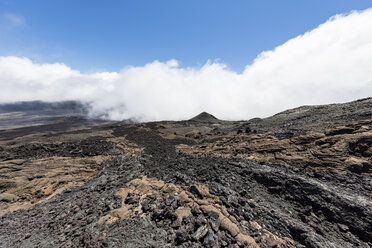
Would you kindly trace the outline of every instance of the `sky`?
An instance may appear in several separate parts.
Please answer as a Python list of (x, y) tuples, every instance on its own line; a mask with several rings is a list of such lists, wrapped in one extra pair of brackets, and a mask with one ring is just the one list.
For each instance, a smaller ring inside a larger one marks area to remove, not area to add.
[(277, 1), (182, 0), (134, 1), (94, 1), (0, 0), (0, 102), (7, 102), (27, 100), (79, 100), (88, 102), (93, 106), (92, 114), (102, 114), (111, 119), (136, 118), (142, 120), (184, 119), (205, 110), (223, 119), (243, 119), (268, 116), (282, 110), (306, 104), (319, 104), (348, 101), (372, 95), (372, 9), (372, 0), (302, 1), (295, 0)]
[(105, 70), (117, 71), (126, 66), (139, 66), (155, 60), (164, 61), (177, 58), (183, 67), (201, 66), (208, 60), (218, 60), (236, 71), (242, 71), (246, 65), (251, 63), (260, 52), (270, 50), (296, 36), (313, 29), (336, 14), (365, 9), (372, 6), (372, 0), (316, 0), (308, 1), (288, 0), (284, 1), (240, 0), (229, 1), (225, 0), (177, 0), (107, 1), (85, 0), (78, 1), (74, 0), (53, 1), (47, 0), (0, 0), (0, 15), (2, 15), (2, 25), (13, 26), (0, 33), (0, 55), (5, 56), (11, 55), (24, 56), (39, 62), (63, 62), (75, 69), (85, 72)]

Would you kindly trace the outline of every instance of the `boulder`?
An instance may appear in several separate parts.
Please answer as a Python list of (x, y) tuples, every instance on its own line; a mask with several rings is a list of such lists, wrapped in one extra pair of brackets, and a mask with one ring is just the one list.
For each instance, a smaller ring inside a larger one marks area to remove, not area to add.
[(3, 193), (1, 194), (0, 195), (0, 202), (13, 202), (18, 200), (19, 198), (19, 197), (13, 194), (7, 193)]

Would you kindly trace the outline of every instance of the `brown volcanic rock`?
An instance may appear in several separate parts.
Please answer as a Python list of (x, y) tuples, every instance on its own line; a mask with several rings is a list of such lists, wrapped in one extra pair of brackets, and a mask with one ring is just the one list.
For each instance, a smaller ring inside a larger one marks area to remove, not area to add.
[(315, 169), (330, 170), (337, 172), (344, 172), (347, 170), (358, 173), (372, 174), (372, 158), (371, 154), (372, 140), (372, 120), (370, 121), (362, 121), (345, 127), (339, 127), (327, 130), (323, 133), (319, 132), (302, 135), (287, 139), (279, 139), (269, 133), (261, 134), (242, 134), (230, 136), (217, 141), (199, 145), (179, 145), (177, 150), (200, 156), (209, 156), (238, 157), (252, 159), (262, 162), (277, 162), (282, 161), (294, 166), (302, 167), (303, 168), (307, 167)]
[[(17, 164), (12, 160), (0, 162), (0, 172), (3, 176), (3, 179), (0, 179), (0, 184), (8, 184), (7, 188), (2, 188), (3, 195), (14, 195), (17, 199), (17, 201), (14, 200), (5, 202), (0, 202), (0, 216), (19, 209), (25, 209), (46, 200), (68, 188), (77, 186), (82, 184), (94, 175), (95, 168), (101, 159), (97, 157), (93, 159), (84, 159), (52, 157), (45, 159), (39, 159), (31, 161), (25, 161), (21, 164)], [(10, 181), (12, 184), (8, 185)]]
[[(103, 131), (93, 132), (93, 134), (81, 131), (73, 134), (61, 133), (48, 136), (36, 134), (24, 136), (11, 141), (4, 141), (0, 143), (5, 148), (0, 148), (6, 155), (0, 161), (0, 193), (3, 200), (0, 200), (0, 216), (21, 209), (27, 209), (48, 199), (68, 188), (79, 186), (94, 176), (98, 166), (105, 160), (110, 158), (110, 155), (119, 155), (134, 156), (140, 154), (143, 149), (125, 139), (125, 137), (114, 137), (110, 131)], [(5, 195), (14, 195), (18, 200), (5, 200), (10, 198)]]

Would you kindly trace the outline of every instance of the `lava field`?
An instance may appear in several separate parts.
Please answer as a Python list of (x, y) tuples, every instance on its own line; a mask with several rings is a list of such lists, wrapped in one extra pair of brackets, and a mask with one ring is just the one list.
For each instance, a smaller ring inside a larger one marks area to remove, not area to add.
[(203, 113), (189, 120), (140, 123), (110, 122), (101, 121), (93, 123), (79, 118), (65, 118), (49, 124), (0, 131), (0, 247), (237, 247), (341, 247), (372, 247), (372, 97), (348, 103), (316, 106), (307, 106), (285, 111), (269, 118), (244, 121), (222, 121), (207, 113)]

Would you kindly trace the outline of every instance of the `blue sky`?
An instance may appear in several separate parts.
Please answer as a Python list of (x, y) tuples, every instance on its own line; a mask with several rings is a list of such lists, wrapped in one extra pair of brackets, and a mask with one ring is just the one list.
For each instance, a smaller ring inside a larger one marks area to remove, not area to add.
[(353, 10), (362, 10), (372, 6), (372, 0), (316, 0), (308, 1), (288, 0), (284, 1), (240, 0), (229, 1), (225, 0), (195, 0), (121, 1), (67, 0), (61, 1), (39, 0), (0, 0), (0, 56), (24, 56), (38, 62), (62, 62), (73, 68), (83, 72), (102, 71), (117, 71), (129, 65), (140, 66), (155, 60), (164, 61), (171, 59), (177, 59), (182, 67), (197, 67), (203, 65), (209, 59), (214, 60), (218, 59), (235, 71), (241, 71), (262, 51), (272, 49), (288, 40), (315, 28), (332, 16), (339, 13), (347, 13)]
[(168, 0), (99, 1), (89, 0), (0, 0), (0, 102), (29, 101), (35, 100), (50, 101), (77, 100), (91, 103), (92, 115), (104, 115), (111, 119), (120, 120), (131, 118), (142, 120), (187, 119), (203, 111), (207, 111), (222, 119), (235, 120), (269, 116), (283, 110), (304, 105), (336, 103), (345, 102), (372, 96), (372, 0), (288, 0), (284, 1), (246, 0)]

